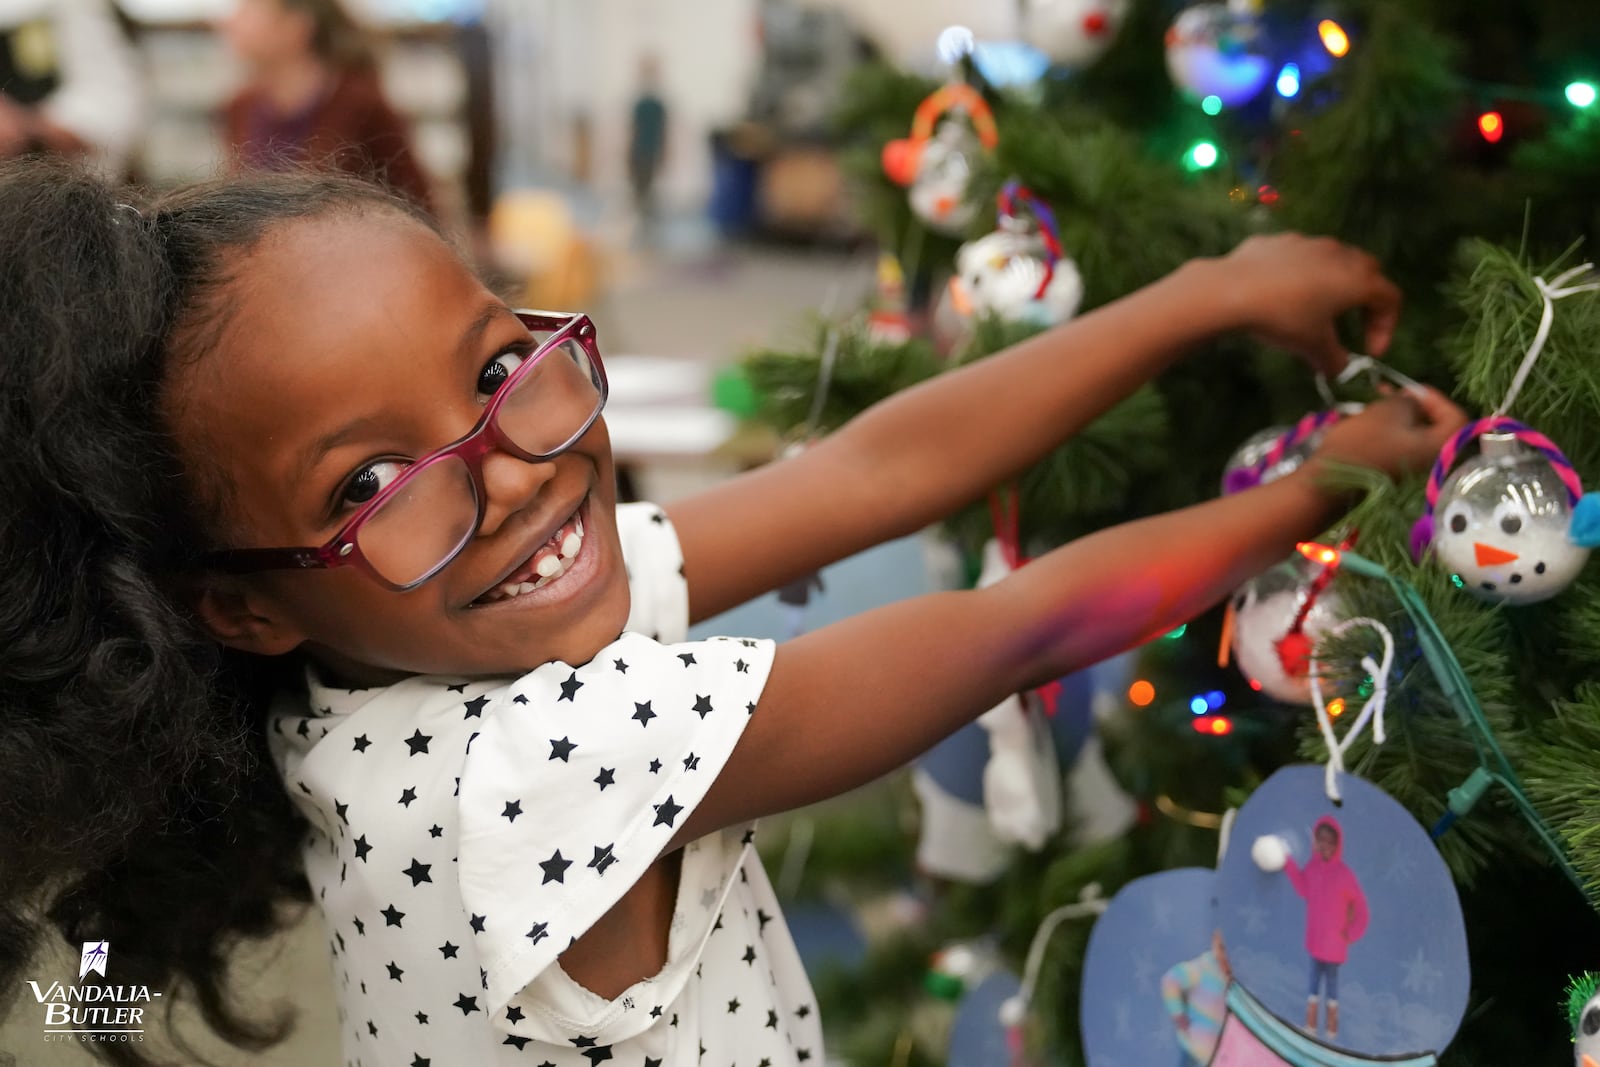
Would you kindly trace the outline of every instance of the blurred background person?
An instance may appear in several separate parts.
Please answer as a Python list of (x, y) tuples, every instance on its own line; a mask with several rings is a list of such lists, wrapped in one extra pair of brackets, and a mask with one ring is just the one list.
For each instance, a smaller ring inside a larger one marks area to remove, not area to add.
[(223, 36), (246, 69), (248, 82), (225, 109), (226, 145), (235, 168), (279, 168), (304, 165), (325, 166), (378, 181), (433, 211), (436, 206), (430, 183), (413, 150), (406, 124), (384, 97), (371, 40), (338, 0), (242, 0), (222, 25)]
[(654, 56), (646, 55), (639, 62), (639, 92), (632, 109), (628, 156), (629, 173), (637, 212), (647, 228), (655, 219), (655, 185), (664, 161), (667, 135), (668, 112), (659, 90), (660, 74), (658, 61)]
[(109, 0), (0, 0), (0, 160), (30, 153), (50, 153), (85, 159), (111, 175), (122, 176), (141, 129), (143, 88), (134, 52)]

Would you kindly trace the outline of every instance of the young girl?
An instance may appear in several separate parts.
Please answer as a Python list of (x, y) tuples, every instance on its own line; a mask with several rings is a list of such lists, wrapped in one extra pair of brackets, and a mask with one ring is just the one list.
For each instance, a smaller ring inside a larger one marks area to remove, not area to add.
[[(411, 208), (360, 182), (298, 176), (205, 185), (136, 206), (74, 171), (32, 163), (0, 172), (0, 490), (6, 594), (0, 601), (1, 986), (10, 989), (47, 919), (69, 941), (108, 940), (112, 981), (188, 990), (225, 1038), (259, 1048), (282, 1034), (282, 1020), (251, 1020), (227, 994), (224, 961), (240, 940), (270, 935), (296, 900), (317, 901), (331, 949), (348, 1064), (775, 1065), (823, 1062), (816, 1004), (750, 839), (754, 819), (841, 793), (894, 769), (1013, 692), (1069, 673), (1187, 620), (1337, 518), (1342, 501), (1319, 484), (1329, 461), (1396, 469), (1427, 463), (1464, 417), (1438, 394), (1382, 402), (1334, 428), (1306, 469), (1259, 489), (1080, 539), (982, 591), (937, 594), (877, 610), (786, 643), (683, 640), (687, 626), (878, 542), (916, 531), (1026, 467), (1165, 367), (1188, 345), (1226, 329), (1249, 328), (1332, 369), (1343, 360), (1332, 323), (1349, 308), (1371, 310), (1368, 347), (1386, 346), (1398, 298), (1370, 258), (1325, 239), (1257, 239), (1008, 352), (894, 397), (803, 454), (667, 508), (617, 508), (603, 411), (605, 381), (593, 329), (582, 316), (516, 315), (493, 298)], [(136, 1062), (137, 1045), (110, 1045), (106, 1055)]]

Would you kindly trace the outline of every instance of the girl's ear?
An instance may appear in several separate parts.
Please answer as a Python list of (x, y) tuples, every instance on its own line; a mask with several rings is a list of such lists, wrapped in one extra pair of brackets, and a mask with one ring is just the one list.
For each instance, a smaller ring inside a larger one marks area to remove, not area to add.
[(220, 643), (237, 650), (264, 656), (277, 656), (289, 653), (303, 643), (304, 635), (284, 620), (281, 614), (262, 597), (233, 578), (207, 574), (186, 591), (190, 604), (203, 625)]

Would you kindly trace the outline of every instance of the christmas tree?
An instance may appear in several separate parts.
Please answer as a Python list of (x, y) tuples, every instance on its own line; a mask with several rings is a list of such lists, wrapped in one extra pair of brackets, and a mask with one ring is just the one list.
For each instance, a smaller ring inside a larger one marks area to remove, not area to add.
[[(994, 200), (1005, 182), (1018, 181), (1052, 208), (1062, 248), (1081, 276), (1083, 310), (1117, 299), (1194, 257), (1220, 254), (1251, 232), (1284, 229), (1332, 235), (1376, 253), (1409, 299), (1389, 363), (1452, 393), (1475, 417), (1501, 411), (1547, 312), (1541, 285), (1592, 258), (1600, 232), (1600, 111), (1591, 77), (1600, 77), (1600, 21), (1582, 0), (1352, 0), (1336, 5), (1284, 0), (1212, 15), (1247, 35), (1216, 42), (1223, 64), (1262, 55), (1265, 84), (1245, 101), (1182, 70), (1175, 86), (1163, 43), (1180, 9), (1150, 0), (1107, 7), (1121, 32), (1096, 61), (1031, 80), (970, 45), (957, 49), (955, 76), (980, 90), (994, 114), (998, 145), (971, 155), (970, 204), (983, 206), (963, 234), (933, 233), (879, 162), (938, 81), (880, 66), (858, 73), (838, 123), (851, 142), (863, 212), (933, 318), (960, 244), (995, 229)], [(1571, 1034), (1555, 1006), (1570, 976), (1600, 965), (1600, 784), (1591, 753), (1600, 747), (1600, 572), (1589, 566), (1557, 597), (1511, 606), (1432, 554), (1414, 558), (1410, 534), (1430, 495), (1420, 478), (1402, 486), (1376, 485), (1328, 543), (1356, 534), (1355, 550), (1399, 584), (1341, 572), (1334, 580), (1345, 613), (1383, 620), (1398, 642), (1385, 745), (1358, 742), (1345, 764), (1401, 801), (1437, 838), (1461, 894), (1472, 958), (1472, 1005), (1444, 1064), (1473, 1065), (1571, 1061)], [(1060, 845), (1020, 857), (993, 885), (947, 889), (926, 922), (879, 947), (864, 969), (818, 982), (852, 1062), (938, 1062), (943, 1050), (914, 1026), (930, 951), (947, 940), (990, 934), (1016, 967), (1043, 917), (1097, 883), (1108, 893), (1142, 873), (1215, 861), (1216, 817), (1285, 763), (1327, 758), (1309, 711), (1269, 701), (1215, 661), (1225, 619), (1220, 610), (1144, 651), (1139, 670), (1147, 689), (1103, 729), (1119, 779), (1142, 802), (1143, 818), (1126, 837), (1083, 850)], [(1327, 406), (1293, 362), (1228, 339), (1116, 409), (1018, 482), (1023, 544), (1040, 550), (1097, 528), (1214, 496), (1229, 457), (1248, 434)], [(827, 352), (831, 357), (818, 431), (834, 428), (876, 400), (963, 361), (981, 359), (1040, 327), (980, 317), (956, 346), (915, 337), (888, 343), (858, 321), (820, 322), (799, 347), (756, 353), (746, 365), (768, 421), (787, 434), (806, 428)], [(1600, 482), (1600, 369), (1591, 352), (1600, 330), (1600, 293), (1578, 291), (1555, 302), (1547, 340), (1508, 414), (1556, 443), (1585, 482)], [(1083, 1063), (1076, 1027), (1088, 925), (1068, 923), (1049, 943), (1028, 1036), (1048, 1062)], [(1357, 634), (1319, 649), (1329, 694), (1370, 694)], [(815, 873), (849, 882), (888, 848), (837, 848), (838, 864), (814, 860)], [(972, 558), (993, 529), (988, 508), (951, 521), (947, 532)], [(1422, 646), (1433, 626), (1453, 655), (1466, 693)], [(1054, 59), (1084, 57), (1071, 41), (1043, 43)], [(844, 842), (859, 830), (843, 817), (823, 831)], [(1033, 0), (1035, 29), (1051, 3)]]

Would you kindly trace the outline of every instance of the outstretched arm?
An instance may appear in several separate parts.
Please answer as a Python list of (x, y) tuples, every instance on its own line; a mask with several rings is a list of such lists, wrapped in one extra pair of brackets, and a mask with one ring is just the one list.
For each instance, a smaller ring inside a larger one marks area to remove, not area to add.
[(801, 455), (755, 471), (667, 508), (684, 549), (692, 620), (704, 619), (875, 544), (912, 533), (972, 502), (1036, 462), (1162, 371), (1187, 349), (1218, 333), (1247, 327), (1330, 368), (1345, 358), (1332, 324), (1343, 311), (1362, 306), (1372, 311), (1368, 342), (1375, 352), (1386, 346), (1400, 298), (1370, 257), (1329, 240), (1286, 236), (1249, 241), (1226, 259), (1192, 261), (1164, 280), (977, 364), (940, 376), (882, 402)]
[[(676, 840), (680, 845), (713, 830), (838, 795), (898, 767), (1011, 694), (1055, 679), (1174, 628), (1217, 602), (1244, 581), (1292, 553), (1295, 543), (1323, 530), (1339, 511), (1339, 501), (1320, 487), (1322, 468), (1315, 460), (1296, 473), (1256, 490), (1096, 533), (1047, 554), (996, 585), (977, 590), (924, 596), (869, 612), (782, 645), (747, 730), (712, 788)], [(1424, 465), (1465, 417), (1439, 397), (1433, 425), (1418, 424), (1410, 401), (1386, 400), (1329, 432), (1324, 453), (1392, 468)]]

